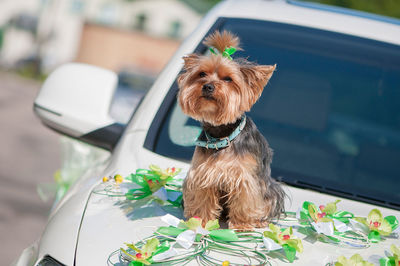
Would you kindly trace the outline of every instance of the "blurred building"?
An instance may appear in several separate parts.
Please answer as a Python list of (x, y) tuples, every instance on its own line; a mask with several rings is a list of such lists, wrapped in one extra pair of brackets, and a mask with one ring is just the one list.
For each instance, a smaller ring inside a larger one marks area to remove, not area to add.
[(158, 73), (178, 46), (181, 40), (192, 31), (201, 18), (200, 14), (183, 0), (1, 0), (0, 5), (0, 64), (7, 67), (13, 67), (39, 59), (44, 70), (48, 71), (63, 63), (73, 61), (83, 62), (97, 65), (117, 71), (128, 68), (139, 69), (154, 73)]

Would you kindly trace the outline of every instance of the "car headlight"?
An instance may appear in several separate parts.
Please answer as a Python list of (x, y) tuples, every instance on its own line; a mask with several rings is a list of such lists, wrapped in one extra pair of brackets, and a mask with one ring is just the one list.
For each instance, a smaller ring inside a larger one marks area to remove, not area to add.
[(46, 255), (37, 265), (38, 266), (65, 266), (65, 265), (59, 262), (55, 259), (50, 256)]

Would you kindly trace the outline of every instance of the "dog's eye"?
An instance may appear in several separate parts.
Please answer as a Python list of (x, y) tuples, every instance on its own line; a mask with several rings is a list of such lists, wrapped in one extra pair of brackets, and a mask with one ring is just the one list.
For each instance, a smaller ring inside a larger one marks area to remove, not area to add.
[(223, 80), (227, 82), (231, 82), (233, 80), (228, 76), (226, 77), (224, 77)]
[(205, 77), (208, 75), (204, 72), (200, 72), (199, 75), (201, 77)]

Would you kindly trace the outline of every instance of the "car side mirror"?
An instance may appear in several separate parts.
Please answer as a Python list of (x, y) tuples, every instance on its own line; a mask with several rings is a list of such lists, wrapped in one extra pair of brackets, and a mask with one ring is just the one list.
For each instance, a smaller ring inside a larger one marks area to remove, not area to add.
[(58, 68), (46, 79), (35, 100), (34, 105), (34, 111), (44, 124), (58, 132), (76, 138), (111, 151), (115, 146), (123, 132), (125, 125), (117, 122), (109, 114), (111, 103), (117, 86), (118, 80), (117, 74), (112, 71), (89, 65), (76, 63), (69, 63)]

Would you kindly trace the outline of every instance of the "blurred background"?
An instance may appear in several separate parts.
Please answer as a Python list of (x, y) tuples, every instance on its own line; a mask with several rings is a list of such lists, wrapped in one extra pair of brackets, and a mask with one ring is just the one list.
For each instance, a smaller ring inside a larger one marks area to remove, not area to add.
[[(29, 245), (39, 237), (45, 225), (48, 213), (55, 199), (61, 197), (69, 185), (61, 184), (59, 179), (66, 175), (79, 176), (79, 171), (74, 173), (61, 171), (66, 168), (66, 161), (71, 161), (76, 148), (83, 148), (92, 155), (91, 160), (96, 160), (98, 151), (84, 145), (78, 146), (43, 126), (32, 112), (33, 101), (47, 75), (58, 66), (68, 62), (79, 62), (95, 65), (115, 71), (119, 75), (120, 81), (128, 86), (147, 90), (183, 40), (196, 26), (207, 11), (220, 1), (216, 0), (0, 0), (0, 120), (1, 126), (0, 151), (0, 233), (2, 241), (0, 252), (0, 265), (8, 265)], [(400, 0), (314, 0), (320, 3), (340, 6), (400, 18)], [(59, 190), (56, 195), (55, 185)]]

